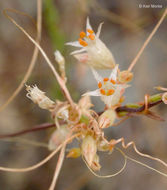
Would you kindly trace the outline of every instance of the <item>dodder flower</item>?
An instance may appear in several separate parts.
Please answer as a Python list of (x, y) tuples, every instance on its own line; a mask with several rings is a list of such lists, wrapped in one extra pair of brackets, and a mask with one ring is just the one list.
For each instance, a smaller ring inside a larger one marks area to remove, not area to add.
[(80, 39), (79, 37), (78, 41), (65, 43), (68, 45), (81, 48), (80, 50), (73, 51), (71, 54), (75, 56), (81, 63), (86, 63), (90, 66), (100, 69), (111, 69), (115, 67), (115, 62), (112, 54), (102, 41), (99, 39), (100, 31), (101, 33), (101, 28), (103, 23), (100, 24), (98, 28), (97, 33), (95, 34), (89, 22), (89, 18), (87, 18), (86, 31), (86, 33), (82, 31), (81, 33), (80, 31)]
[(102, 101), (109, 107), (112, 106), (114, 106), (119, 103), (121, 97), (124, 91), (124, 89), (128, 87), (128, 85), (124, 84), (118, 84), (117, 78), (118, 66), (118, 64), (113, 70), (110, 75), (109, 78), (102, 78), (93, 68), (92, 71), (94, 75), (94, 76), (98, 83), (98, 88), (97, 90), (88, 92), (83, 95), (97, 96), (101, 96)]
[(31, 86), (26, 85), (26, 90), (29, 92), (25, 95), (35, 103), (38, 104), (38, 105), (40, 108), (49, 110), (53, 108), (55, 104), (53, 101), (48, 98), (45, 94), (46, 93), (42, 91), (35, 85), (31, 87)]

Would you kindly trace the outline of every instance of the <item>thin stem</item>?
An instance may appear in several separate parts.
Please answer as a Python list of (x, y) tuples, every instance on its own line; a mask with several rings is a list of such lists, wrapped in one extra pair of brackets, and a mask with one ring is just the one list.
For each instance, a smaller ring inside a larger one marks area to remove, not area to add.
[(17, 173), (22, 172), (26, 172), (31, 171), (37, 168), (38, 168), (43, 165), (47, 162), (61, 149), (64, 144), (66, 144), (75, 138), (81, 135), (82, 134), (78, 133), (65, 140), (62, 144), (58, 146), (56, 150), (55, 150), (44, 159), (38, 163), (32, 166), (24, 168), (16, 168), (0, 167), (1, 172), (2, 171), (11, 172), (19, 172)]
[(156, 169), (149, 166), (148, 165), (141, 162), (130, 157), (126, 156), (127, 158), (128, 159), (132, 161), (145, 167), (158, 173), (161, 175), (164, 175), (162, 176), (167, 177), (167, 174), (164, 173)]
[[(140, 113), (144, 111), (146, 106), (144, 102), (141, 103), (135, 104), (128, 104), (124, 106), (119, 106), (121, 107), (116, 108), (116, 111), (119, 116), (121, 116), (122, 113), (124, 117), (126, 115), (129, 113)], [(155, 94), (157, 95), (150, 96), (148, 99), (148, 109), (163, 102), (162, 99), (162, 94)]]
[(121, 169), (117, 172), (113, 174), (105, 175), (99, 175), (92, 170), (84, 158), (83, 159), (86, 165), (91, 172), (91, 173), (97, 177), (102, 178), (109, 178), (114, 177), (121, 173), (125, 168), (127, 163), (127, 158), (125, 154), (123, 153), (124, 152), (119, 149), (116, 149), (123, 155), (124, 159), (124, 163)]
[(130, 65), (128, 69), (128, 71), (131, 71), (132, 69), (135, 65), (141, 55), (148, 44), (159, 27), (164, 19), (167, 13), (167, 8), (166, 8), (161, 18), (153, 30), (150, 34), (146, 41), (144, 43), (137, 55), (134, 59)]
[(47, 148), (48, 150), (48, 144), (40, 142), (30, 140), (23, 138), (18, 137), (14, 138), (10, 139), (12, 138), (2, 139), (0, 139), (0, 141), (12, 142), (16, 142), (25, 144), (34, 146), (39, 147)]
[(148, 165), (143, 163), (128, 156), (120, 149), (117, 147), (115, 147), (116, 149), (122, 152), (123, 152), (123, 153), (127, 159), (128, 159), (136, 163), (145, 167), (158, 173), (164, 176), (165, 177), (167, 177), (167, 174), (164, 173)]
[(54, 188), (55, 188), (58, 177), (59, 174), (62, 167), (63, 161), (64, 161), (65, 151), (66, 144), (65, 143), (61, 150), (58, 160), (55, 171), (53, 179), (51, 184), (49, 190), (54, 190)]
[(24, 135), (24, 134), (38, 131), (48, 129), (56, 126), (55, 125), (54, 123), (43, 123), (45, 124), (41, 124), (34, 127), (30, 129), (25, 130), (10, 134), (0, 135), (0, 139), (5, 138), (12, 137), (21, 136), (19, 135)]
[(47, 63), (50, 68), (55, 76), (65, 96), (69, 103), (73, 106), (74, 106), (74, 103), (68, 90), (63, 79), (61, 78), (55, 69), (53, 65), (48, 57), (44, 51), (38, 43), (36, 43), (36, 42), (22, 27), (18, 24), (17, 23), (14, 19), (7, 14), (7, 10), (4, 10), (4, 13), (8, 19), (20, 29), (27, 37), (32, 43), (36, 45), (36, 46), (39, 50), (43, 56)]
[(128, 142), (130, 143), (125, 144), (125, 142), (124, 138), (120, 138), (120, 139), (114, 141), (113, 145), (115, 145), (119, 143), (122, 143), (122, 147), (125, 149), (126, 149), (131, 146), (132, 146), (137, 154), (143, 157), (145, 157), (151, 159), (155, 161), (157, 161), (162, 164), (166, 167), (167, 167), (167, 163), (158, 158), (150, 156), (150, 155), (142, 153), (138, 150), (134, 142), (135, 141)]
[[(0, 106), (0, 111), (4, 110), (16, 97), (24, 86), (24, 85), (27, 81), (31, 74), (36, 62), (38, 55), (39, 51), (37, 47), (35, 46), (31, 61), (27, 71), (24, 77), (18, 86), (12, 94), (3, 105)], [(36, 42), (39, 43), (41, 38), (41, 31), (42, 15), (42, 5), (41, 0), (37, 0), (37, 33)], [(14, 11), (18, 14), (24, 14), (22, 15), (27, 16), (30, 17), (24, 13), (16, 11)], [(8, 11), (13, 12), (13, 10), (9, 9), (7, 9)], [(30, 18), (32, 19), (31, 16)]]

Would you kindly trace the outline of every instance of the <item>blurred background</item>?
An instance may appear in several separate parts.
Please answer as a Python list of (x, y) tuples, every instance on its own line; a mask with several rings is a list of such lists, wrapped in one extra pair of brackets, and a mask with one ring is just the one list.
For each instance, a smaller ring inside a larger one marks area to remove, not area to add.
[[(82, 94), (87, 91), (96, 89), (96, 82), (89, 69), (76, 61), (73, 57), (68, 54), (75, 49), (64, 45), (65, 42), (77, 40), (80, 31), (85, 29), (85, 23), (88, 15), (95, 32), (100, 22), (104, 22), (100, 38), (112, 52), (121, 70), (127, 69), (129, 65), (160, 18), (167, 4), (167, 1), (161, 0), (128, 0), (124, 1), (116, 0), (43, 0), (42, 23), (42, 36), (41, 45), (49, 57), (54, 63), (54, 50), (59, 49), (65, 57), (66, 61), (66, 69), (68, 77), (68, 87), (76, 103)], [(30, 63), (34, 47), (33, 45), (2, 13), (3, 9), (10, 8), (24, 12), (36, 19), (36, 1), (32, 0), (27, 1), (17, 0), (1, 0), (0, 5), (0, 104), (2, 105), (9, 98), (24, 76)], [(126, 168), (123, 173), (114, 178), (108, 179), (100, 179), (94, 176), (90, 173), (81, 159), (66, 159), (60, 174), (56, 189), (63, 190), (92, 190), (96, 189), (105, 190), (131, 190), (129, 189), (165, 190), (167, 186), (167, 179), (155, 172), (129, 161)], [(167, 87), (167, 22), (165, 19), (133, 69), (134, 79), (131, 83), (131, 87), (126, 90), (126, 98), (125, 103), (130, 102), (132, 103), (144, 100), (144, 95), (148, 94), (152, 95), (159, 92), (152, 88), (159, 85)], [(139, 116), (130, 119), (119, 126), (105, 130), (107, 138), (117, 138), (124, 137), (127, 142), (134, 140), (140, 151), (162, 159), (167, 162), (167, 122), (161, 122), (152, 120), (143, 116)], [(26, 167), (34, 164), (43, 159), (49, 152), (47, 148), (47, 144), (52, 130), (46, 130), (20, 136), (16, 138), (0, 139), (0, 166), (13, 167)], [(35, 125), (52, 121), (48, 112), (39, 108), (26, 97), (25, 87), (13, 102), (4, 110), (0, 114), (0, 134), (7, 134), (34, 127)], [(33, 171), (26, 173), (14, 173), (0, 172), (0, 189), (7, 190), (47, 190), (50, 184), (56, 164), (56, 158), (54, 158), (43, 166)], [(55, 78), (41, 55), (39, 55), (35, 67), (27, 84), (36, 84), (52, 99), (58, 99), (63, 100), (63, 98)], [(110, 174), (120, 169), (123, 163), (123, 159), (120, 154), (115, 151), (112, 155), (102, 154), (100, 158), (102, 166), (101, 174)], [(32, 22), (29, 18), (12, 13), (11, 16), (34, 37), (36, 36), (36, 31)], [(167, 170), (159, 164), (142, 158), (134, 153), (131, 147), (126, 153), (132, 157), (167, 173)], [(154, 110), (165, 119), (167, 115), (167, 107), (164, 105), (158, 105)], [(101, 111), (104, 107), (103, 103), (97, 98), (92, 98), (96, 111)], [(139, 8), (139, 4), (157, 4), (162, 5), (162, 8)], [(109, 71), (98, 72), (107, 77)]]

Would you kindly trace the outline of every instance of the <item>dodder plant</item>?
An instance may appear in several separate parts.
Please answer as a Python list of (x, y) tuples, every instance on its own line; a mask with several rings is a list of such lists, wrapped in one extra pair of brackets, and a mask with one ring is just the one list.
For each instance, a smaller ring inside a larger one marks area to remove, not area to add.
[[(167, 89), (158, 86), (157, 88), (166, 92), (164, 93), (151, 96), (146, 95), (143, 103), (129, 104), (122, 106), (124, 99), (123, 95), (133, 77), (132, 69), (148, 43), (164, 19), (167, 13), (167, 8), (163, 14), (160, 20), (145, 42), (138, 54), (127, 70), (121, 71), (115, 61), (111, 52), (99, 38), (102, 25), (100, 23), (96, 35), (89, 22), (89, 18), (87, 18), (86, 31), (82, 31), (78, 41), (66, 43), (69, 45), (82, 48), (71, 53), (78, 60), (82, 63), (87, 65), (91, 70), (97, 82), (97, 90), (88, 92), (82, 95), (78, 103), (74, 102), (66, 86), (67, 80), (65, 69), (65, 59), (59, 51), (55, 51), (55, 58), (59, 67), (59, 74), (55, 69), (53, 65), (48, 57), (37, 41), (36, 41), (20, 26), (7, 13), (8, 10), (4, 11), (5, 15), (28, 37), (35, 46), (35, 51), (39, 50), (42, 54), (57, 80), (66, 99), (64, 102), (58, 100), (54, 101), (47, 97), (45, 93), (39, 89), (36, 85), (32, 86), (26, 85), (27, 97), (30, 99), (41, 108), (49, 111), (54, 122), (52, 124), (41, 126), (37, 129), (40, 129), (48, 127), (55, 127), (55, 130), (51, 136), (47, 147), (52, 151), (50, 155), (37, 164), (27, 168), (16, 169), (0, 167), (0, 171), (19, 172), (25, 172), (33, 170), (41, 166), (52, 158), (59, 150), (60, 152), (53, 179), (51, 184), (49, 190), (53, 190), (55, 186), (65, 155), (66, 146), (76, 138), (81, 146), (72, 148), (68, 152), (67, 157), (76, 158), (81, 156), (92, 173), (98, 177), (104, 178), (113, 177), (122, 172), (126, 165), (127, 159), (131, 160), (153, 170), (166, 177), (166, 174), (129, 157), (120, 149), (116, 145), (121, 142), (123, 148), (125, 149), (132, 145), (136, 153), (142, 156), (159, 162), (167, 168), (167, 163), (158, 158), (153, 157), (149, 155), (141, 153), (137, 148), (134, 142), (125, 143), (123, 138), (106, 140), (104, 132), (105, 128), (111, 127), (119, 124), (130, 117), (138, 114), (142, 114), (150, 117), (154, 119), (162, 120), (162, 118), (150, 111), (150, 108), (162, 102), (167, 103)], [(95, 172), (100, 170), (101, 166), (98, 151), (112, 152), (115, 148), (123, 155), (125, 160), (122, 168), (117, 173), (104, 176), (100, 176)], [(93, 105), (90, 99), (90, 96), (99, 96), (105, 105), (105, 110), (99, 113), (92, 109)], [(104, 78), (99, 75), (96, 69), (110, 69), (111, 73), (110, 76)], [(0, 137), (13, 136), (24, 133), (28, 131), (24, 131), (16, 134), (2, 136)], [(36, 128), (29, 131), (36, 130)]]

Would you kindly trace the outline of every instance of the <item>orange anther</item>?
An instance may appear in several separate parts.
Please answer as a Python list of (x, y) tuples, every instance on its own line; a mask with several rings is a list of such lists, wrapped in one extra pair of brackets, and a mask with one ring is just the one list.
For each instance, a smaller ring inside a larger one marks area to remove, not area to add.
[(84, 46), (84, 47), (88, 45), (88, 43), (80, 38), (78, 41), (79, 41), (80, 45)]
[(106, 95), (106, 93), (104, 89), (100, 89), (100, 93), (103, 95)]
[(86, 35), (86, 33), (82, 31), (81, 33), (80, 31), (80, 38), (84, 38)]
[(87, 29), (87, 33), (88, 31), (91, 35), (92, 33), (93, 35), (94, 31), (90, 29)]
[(103, 81), (106, 82), (110, 79), (108, 78), (104, 78)]
[(112, 79), (109, 81), (113, 84), (116, 84), (116, 81)]
[(91, 33), (88, 37), (90, 38), (88, 39), (94, 40), (95, 38), (96, 37), (92, 34)]
[(99, 89), (100, 88), (102, 87), (102, 83), (100, 81), (98, 84)]
[(114, 89), (109, 89), (107, 93), (107, 97), (108, 96), (112, 95), (115, 91)]

